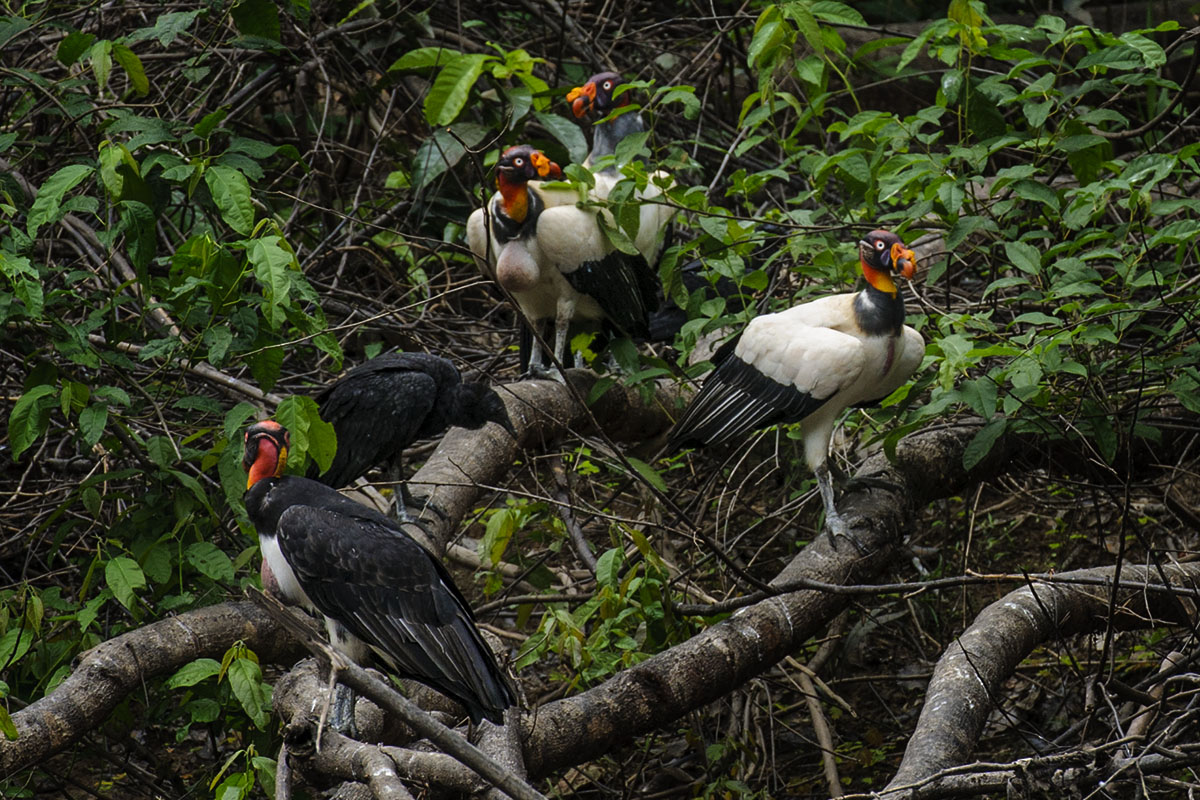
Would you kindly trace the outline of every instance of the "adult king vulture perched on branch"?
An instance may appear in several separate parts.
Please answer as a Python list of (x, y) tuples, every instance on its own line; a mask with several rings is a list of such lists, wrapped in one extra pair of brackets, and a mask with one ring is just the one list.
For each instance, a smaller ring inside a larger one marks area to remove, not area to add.
[[(531, 146), (523, 145), (505, 150), (497, 165), (498, 191), (485, 209), (477, 209), (468, 220), (466, 239), (481, 271), (498, 282), (510, 294), (535, 331), (543, 320), (555, 320), (554, 355), (560, 364), (566, 364), (569, 328), (574, 320), (610, 323), (625, 335), (646, 337), (649, 311), (656, 303), (657, 278), (648, 264), (657, 260), (662, 230), (670, 215), (656, 211), (666, 206), (642, 206), (652, 212), (649, 219), (643, 213), (634, 245), (637, 254), (627, 254), (613, 247), (602, 229), (598, 215), (607, 212), (575, 205), (579, 198), (574, 190), (545, 188), (538, 179), (560, 177), (559, 167)], [(529, 366), (532, 372), (546, 371), (541, 348), (535, 343)]]
[[(263, 587), (288, 602), (319, 611), (325, 618), (332, 645), (358, 663), (374, 652), (398, 675), (425, 683), (461, 703), (474, 723), (484, 718), (501, 723), (504, 710), (516, 703), (514, 692), (476, 629), (470, 608), (442, 564), (387, 517), (344, 496), (328, 486), (303, 477), (284, 475), (290, 440), (286, 429), (271, 420), (252, 424), (245, 432), (244, 463), (249, 475), (244, 501), (249, 517), (258, 532), (263, 559)], [(339, 687), (331, 723), (341, 731), (353, 726), (353, 697)]]
[(918, 332), (904, 324), (904, 303), (894, 277), (912, 278), (916, 267), (915, 256), (894, 233), (876, 229), (859, 242), (860, 265), (867, 283), (862, 291), (819, 298), (783, 311), (754, 318), (738, 336), (720, 348), (713, 360), (718, 364), (669, 434), (668, 448), (711, 444), (734, 439), (775, 424), (801, 422), (806, 460), (816, 476), (830, 532), (854, 540), (836, 508), (827, 456), (836, 420), (845, 409), (880, 401), (904, 384), (922, 361), (925, 342)]
[(397, 515), (404, 518), (404, 501), (410, 500), (402, 486), (402, 451), (417, 440), (440, 435), (452, 426), (477, 429), (492, 421), (517, 437), (503, 402), (493, 389), (481, 382), (463, 382), (457, 368), (449, 360), (427, 353), (384, 353), (352, 369), (316, 396), (322, 418), (333, 425), (339, 445), (329, 469), (322, 474), (314, 464), (307, 476), (335, 488), (349, 485), (375, 465), (387, 464), (389, 480), (401, 487), (396, 502)]

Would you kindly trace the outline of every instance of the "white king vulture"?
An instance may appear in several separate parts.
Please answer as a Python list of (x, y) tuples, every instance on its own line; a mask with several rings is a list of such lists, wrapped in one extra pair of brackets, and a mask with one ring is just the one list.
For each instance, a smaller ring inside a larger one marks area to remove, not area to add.
[[(536, 179), (560, 176), (559, 167), (529, 145), (506, 149), (497, 165), (498, 190), (488, 205), (488, 214), (478, 208), (467, 221), (467, 241), (481, 271), (494, 279), (512, 296), (530, 325), (539, 330), (542, 320), (555, 320), (554, 354), (559, 363), (566, 365), (569, 328), (574, 320), (609, 323), (624, 335), (646, 337), (649, 311), (656, 305), (657, 279), (649, 264), (656, 262), (668, 213), (661, 225), (642, 217), (637, 237), (632, 241), (637, 254), (628, 254), (616, 249), (602, 231), (597, 209), (577, 206), (578, 194), (571, 189), (547, 189)], [(546, 366), (537, 343), (529, 365), (532, 372), (546, 372)], [(655, 210), (667, 206), (647, 206), (656, 218), (665, 216)]]
[(674, 427), (667, 442), (670, 449), (736, 440), (751, 432), (777, 424), (801, 422), (806, 461), (815, 474), (824, 505), (827, 525), (833, 534), (854, 540), (836, 508), (827, 456), (836, 420), (845, 409), (881, 401), (906, 382), (922, 361), (925, 341), (915, 329), (904, 325), (904, 303), (894, 277), (912, 278), (916, 268), (915, 256), (894, 233), (876, 229), (859, 242), (860, 265), (867, 284), (861, 291), (824, 297), (779, 312), (754, 318), (736, 338), (722, 346), (714, 358), (716, 366)]
[(387, 465), (388, 479), (399, 486), (395, 507), (398, 516), (405, 520), (404, 503), (411, 501), (402, 483), (402, 451), (418, 440), (440, 435), (451, 426), (477, 429), (492, 421), (517, 437), (502, 400), (485, 382), (463, 382), (457, 368), (447, 359), (428, 353), (384, 353), (356, 367), (315, 396), (323, 419), (333, 425), (337, 438), (337, 450), (329, 469), (321, 473), (314, 463), (307, 476), (335, 488), (349, 485), (375, 465)]
[[(287, 429), (271, 420), (252, 424), (245, 432), (243, 463), (249, 474), (244, 501), (248, 515), (260, 535), (263, 588), (290, 603), (317, 610), (324, 615), (332, 645), (358, 663), (374, 651), (397, 675), (423, 682), (462, 704), (473, 722), (485, 718), (501, 723), (504, 710), (516, 703), (515, 694), (477, 630), (471, 610), (444, 567), (393, 520), (346, 497), (326, 485), (303, 477), (284, 475), (290, 441)], [(339, 686), (331, 722), (339, 730), (353, 729), (353, 697)]]

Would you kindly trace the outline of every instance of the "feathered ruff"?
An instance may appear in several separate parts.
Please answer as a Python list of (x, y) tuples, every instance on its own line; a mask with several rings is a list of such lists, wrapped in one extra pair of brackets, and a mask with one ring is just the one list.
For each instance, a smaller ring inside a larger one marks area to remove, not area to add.
[(278, 584), (301, 590), (302, 597), (284, 595), (292, 602), (305, 602), (327, 617), (332, 632), (352, 657), (365, 645), (383, 659), (396, 674), (422, 682), (462, 703), (475, 723), (484, 718), (501, 723), (504, 709), (516, 703), (515, 693), (476, 629), (471, 609), (442, 565), (386, 516), (346, 498), (325, 485), (305, 478), (289, 476), (258, 481), (245, 495), (246, 509), (262, 540), (264, 555)]

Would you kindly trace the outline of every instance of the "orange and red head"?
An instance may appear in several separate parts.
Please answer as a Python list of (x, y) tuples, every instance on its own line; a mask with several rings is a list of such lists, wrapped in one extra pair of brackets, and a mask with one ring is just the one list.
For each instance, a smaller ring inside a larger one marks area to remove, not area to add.
[(916, 270), (916, 257), (912, 250), (907, 248), (899, 237), (892, 232), (880, 229), (871, 232), (859, 242), (859, 250), (861, 265), (865, 276), (871, 284), (882, 291), (894, 294), (896, 290), (892, 277), (898, 275), (911, 280)]
[[(616, 106), (612, 93), (625, 81), (615, 72), (602, 72), (592, 76), (583, 86), (573, 88), (566, 97), (574, 115), (579, 118), (593, 112), (599, 117), (607, 116)], [(622, 95), (619, 105), (628, 104), (628, 93)]]
[(245, 431), (243, 465), (248, 473), (247, 489), (264, 478), (281, 476), (285, 470), (290, 446), (290, 435), (286, 428), (271, 420), (264, 420), (248, 427)]

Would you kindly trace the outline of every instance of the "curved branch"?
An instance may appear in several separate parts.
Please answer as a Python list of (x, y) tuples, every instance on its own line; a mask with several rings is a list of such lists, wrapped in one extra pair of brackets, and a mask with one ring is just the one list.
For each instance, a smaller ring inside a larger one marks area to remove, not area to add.
[(272, 624), (268, 616), (248, 602), (229, 602), (196, 610), (151, 624), (109, 640), (84, 653), (72, 673), (55, 690), (12, 716), (19, 736), (14, 742), (0, 737), (0, 774), (8, 775), (41, 761), (75, 743), (87, 732), (98, 726), (128, 694), (142, 687), (148, 679), (170, 673), (201, 656), (219, 659), (233, 643), (241, 640), (261, 658), (276, 661), (298, 654), (300, 650), (288, 635)]
[[(1062, 636), (1105, 630), (1112, 589), (1080, 585), (1036, 584), (1015, 590), (982, 611), (972, 625), (947, 649), (936, 666), (927, 691), (925, 704), (898, 771), (884, 792), (898, 794), (924, 782), (940, 772), (966, 761), (989, 715), (999, 686), (1035, 647)], [(1176, 596), (1134, 588), (1119, 588), (1117, 612), (1113, 624), (1122, 630), (1142, 629), (1163, 624), (1188, 622)], [(1162, 566), (1168, 580), (1194, 589), (1200, 577), (1200, 564)], [(1159, 568), (1123, 566), (1121, 583), (1159, 583)], [(1114, 578), (1114, 567), (1077, 570), (1061, 577)]]

